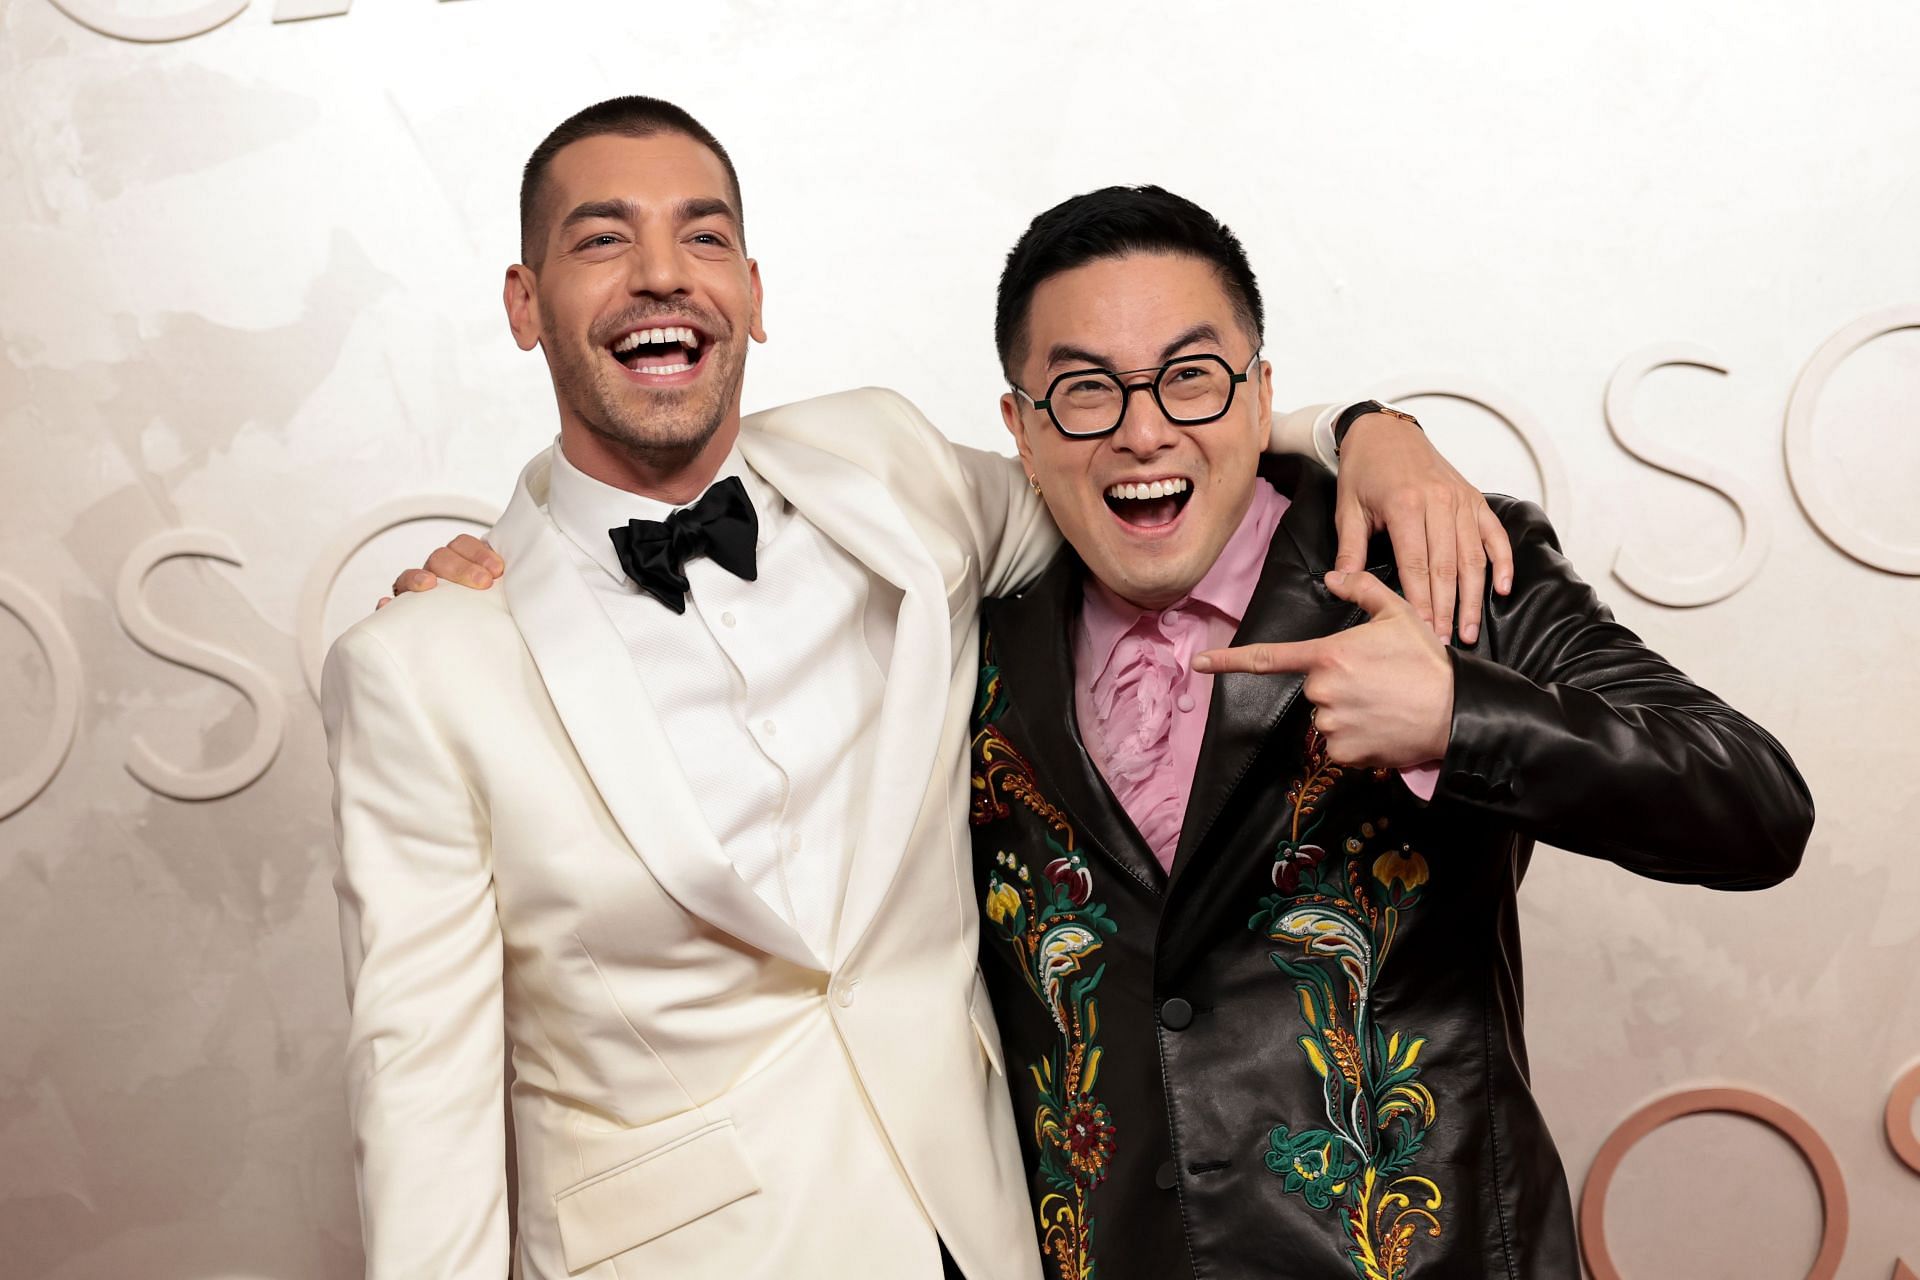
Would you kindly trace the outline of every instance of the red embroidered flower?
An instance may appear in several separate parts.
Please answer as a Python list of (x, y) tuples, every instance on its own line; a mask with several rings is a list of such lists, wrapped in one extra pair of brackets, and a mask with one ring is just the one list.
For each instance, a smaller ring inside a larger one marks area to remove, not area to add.
[(1098, 1185), (1104, 1179), (1115, 1148), (1115, 1130), (1105, 1105), (1087, 1094), (1074, 1094), (1068, 1098), (1066, 1113), (1066, 1135), (1070, 1165), (1088, 1186)]
[(1298, 891), (1300, 880), (1305, 872), (1318, 865), (1325, 856), (1325, 850), (1321, 846), (1308, 844), (1294, 847), (1283, 846), (1272, 870), (1272, 882), (1281, 893), (1291, 895)]
[(1093, 881), (1090, 870), (1086, 867), (1080, 854), (1076, 853), (1051, 861), (1043, 871), (1048, 880), (1055, 885), (1064, 888), (1069, 899), (1074, 906), (1084, 906), (1091, 896)]

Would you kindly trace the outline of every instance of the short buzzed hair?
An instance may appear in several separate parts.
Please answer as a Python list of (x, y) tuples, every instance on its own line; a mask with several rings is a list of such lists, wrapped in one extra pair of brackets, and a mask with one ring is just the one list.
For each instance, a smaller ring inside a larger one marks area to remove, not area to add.
[(594, 136), (613, 135), (643, 138), (665, 133), (679, 133), (705, 146), (719, 158), (727, 174), (736, 219), (744, 223), (739, 180), (729, 154), (713, 134), (682, 108), (660, 99), (635, 95), (612, 98), (587, 107), (561, 123), (536, 147), (525, 166), (520, 191), (521, 261), (531, 267), (542, 254), (550, 213), (541, 207), (553, 158), (568, 145)]
[(997, 350), (1005, 376), (1013, 381), (1026, 354), (1027, 323), (1035, 291), (1049, 278), (1092, 262), (1137, 253), (1184, 254), (1213, 266), (1240, 322), (1257, 347), (1263, 340), (1264, 310), (1259, 288), (1241, 241), (1223, 222), (1197, 204), (1155, 185), (1108, 187), (1071, 198), (1036, 216), (1010, 253), (999, 284), (995, 332)]

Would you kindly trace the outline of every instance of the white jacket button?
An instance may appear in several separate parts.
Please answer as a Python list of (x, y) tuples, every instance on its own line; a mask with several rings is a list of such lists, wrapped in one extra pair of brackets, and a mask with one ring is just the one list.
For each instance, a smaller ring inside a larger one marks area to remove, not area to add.
[(849, 1008), (855, 1003), (856, 992), (860, 982), (858, 978), (844, 979), (837, 984), (835, 999), (842, 1008)]

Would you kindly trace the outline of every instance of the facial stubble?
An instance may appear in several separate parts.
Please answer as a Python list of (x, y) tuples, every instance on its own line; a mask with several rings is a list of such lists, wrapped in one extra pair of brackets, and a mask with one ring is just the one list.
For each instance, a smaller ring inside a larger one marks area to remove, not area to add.
[(649, 469), (669, 472), (689, 463), (704, 450), (736, 403), (744, 378), (744, 352), (705, 324), (711, 345), (704, 359), (716, 365), (709, 376), (686, 388), (654, 390), (629, 387), (601, 361), (606, 347), (590, 341), (584, 348), (572, 343), (548, 345), (553, 377), (559, 398), (590, 433)]

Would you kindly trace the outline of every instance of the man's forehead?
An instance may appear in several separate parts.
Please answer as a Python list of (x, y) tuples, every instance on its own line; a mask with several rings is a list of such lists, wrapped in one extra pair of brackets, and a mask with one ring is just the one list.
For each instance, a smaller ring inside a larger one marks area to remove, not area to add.
[(1098, 260), (1049, 278), (1036, 289), (1030, 320), (1029, 344), (1043, 361), (1053, 362), (1055, 355), (1091, 354), (1151, 358), (1182, 338), (1217, 344), (1240, 330), (1233, 301), (1212, 262), (1187, 255), (1145, 253)]
[(689, 199), (709, 197), (732, 203), (731, 188), (724, 165), (711, 149), (685, 134), (663, 132), (641, 137), (612, 134), (594, 136), (570, 143), (555, 155), (550, 170), (555, 203), (564, 210), (584, 201), (623, 200), (642, 210), (656, 206), (673, 205)]

